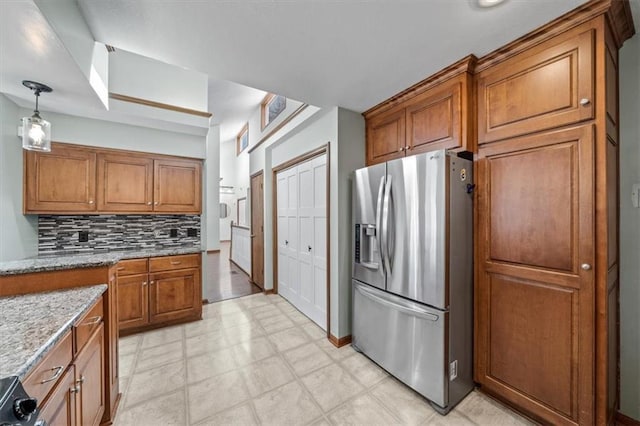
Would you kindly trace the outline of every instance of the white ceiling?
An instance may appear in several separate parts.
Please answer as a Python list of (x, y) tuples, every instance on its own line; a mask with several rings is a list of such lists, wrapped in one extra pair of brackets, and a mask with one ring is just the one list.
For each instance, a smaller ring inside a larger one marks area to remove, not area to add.
[[(361, 112), (470, 53), (481, 56), (580, 5), (587, 0), (509, 0), (495, 8), (481, 9), (476, 6), (477, 0), (102, 0), (76, 0), (96, 40), (126, 50), (172, 64), (209, 74), (209, 111), (214, 114), (212, 124), (220, 124), (222, 141), (233, 139), (268, 90), (318, 106), (340, 106)], [(19, 83), (24, 79), (31, 79), (51, 85), (55, 92), (41, 96), (41, 109), (190, 133), (188, 126), (105, 110), (64, 46), (32, 0), (0, 0), (0, 90), (21, 106), (33, 108), (33, 95)], [(640, 0), (631, 0), (636, 22), (640, 22)]]
[(318, 106), (340, 106), (360, 112), (367, 109), (442, 68), (471, 53), (481, 56), (580, 5), (586, 0), (509, 0), (494, 8), (480, 9), (475, 0), (277, 0), (164, 0), (77, 0), (96, 40), (136, 53), (206, 73), (213, 78), (227, 80), (278, 93)]

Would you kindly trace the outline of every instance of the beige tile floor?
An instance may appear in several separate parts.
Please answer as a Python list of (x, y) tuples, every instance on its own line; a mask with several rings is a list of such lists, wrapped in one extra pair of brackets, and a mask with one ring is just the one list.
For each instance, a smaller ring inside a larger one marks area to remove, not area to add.
[(256, 294), (204, 306), (203, 321), (125, 337), (120, 340), (120, 367), (122, 399), (115, 424), (119, 426), (132, 425), (306, 425), (348, 424), (371, 425), (409, 424), (422, 425), (531, 425), (527, 420), (487, 397), (474, 391), (455, 409), (444, 417), (436, 413), (424, 399), (349, 346), (337, 349), (327, 340), (323, 331), (280, 296)]

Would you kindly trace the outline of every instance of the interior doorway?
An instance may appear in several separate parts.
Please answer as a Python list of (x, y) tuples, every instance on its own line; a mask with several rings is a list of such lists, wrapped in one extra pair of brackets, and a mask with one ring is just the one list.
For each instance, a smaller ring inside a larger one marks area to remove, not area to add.
[(264, 177), (263, 170), (251, 176), (250, 190), (251, 194), (251, 280), (264, 291), (264, 194), (263, 185)]

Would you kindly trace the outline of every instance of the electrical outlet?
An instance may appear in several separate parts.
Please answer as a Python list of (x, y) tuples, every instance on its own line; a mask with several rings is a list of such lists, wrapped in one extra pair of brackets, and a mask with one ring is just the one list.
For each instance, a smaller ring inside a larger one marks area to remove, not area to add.
[(169, 234), (170, 238), (177, 238), (178, 236), (178, 230), (175, 228), (171, 228)]
[(88, 242), (89, 238), (89, 234), (88, 231), (79, 231), (78, 234), (78, 241), (81, 242)]
[(190, 237), (197, 237), (198, 233), (198, 230), (195, 228), (188, 228), (187, 231), (187, 236)]

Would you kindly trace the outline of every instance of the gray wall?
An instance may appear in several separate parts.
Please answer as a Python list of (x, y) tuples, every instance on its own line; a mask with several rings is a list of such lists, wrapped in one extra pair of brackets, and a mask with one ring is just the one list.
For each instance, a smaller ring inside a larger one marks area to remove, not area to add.
[(640, 183), (640, 35), (636, 35), (627, 41), (620, 52), (620, 193), (620, 264), (621, 356), (620, 365), (621, 387), (621, 413), (636, 419), (640, 419), (640, 208), (633, 208), (631, 202), (632, 183)]
[[(265, 168), (265, 224), (272, 224), (272, 168), (289, 160), (330, 143), (329, 171), (330, 177), (329, 196), (331, 205), (330, 216), (330, 257), (329, 261), (330, 267), (330, 333), (338, 338), (351, 334), (351, 258), (350, 254), (351, 242), (351, 173), (356, 169), (364, 166), (365, 146), (364, 119), (360, 114), (335, 107), (320, 110), (291, 133), (274, 143), (266, 149), (264, 154)], [(273, 288), (273, 254), (270, 250), (265, 250), (265, 288)], [(265, 226), (265, 247), (272, 247), (273, 231), (272, 226)]]
[(0, 94), (0, 261), (16, 260), (37, 255), (38, 246), (37, 237), (37, 216), (22, 216), (22, 193), (23, 169), (21, 141), (17, 136), (17, 129), (21, 115), (17, 106), (4, 95)]

